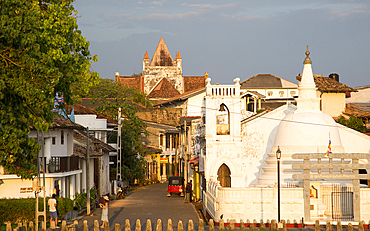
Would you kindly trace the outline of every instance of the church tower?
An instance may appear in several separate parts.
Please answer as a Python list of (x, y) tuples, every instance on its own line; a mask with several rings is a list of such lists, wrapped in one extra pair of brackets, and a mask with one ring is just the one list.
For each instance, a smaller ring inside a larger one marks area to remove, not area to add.
[(174, 92), (176, 91), (180, 94), (184, 93), (184, 80), (182, 74), (182, 61), (181, 57), (180, 52), (176, 53), (175, 61), (173, 60), (171, 55), (163, 38), (161, 37), (155, 52), (149, 64), (149, 56), (146, 51), (144, 56), (143, 63), (143, 71), (142, 71), (144, 82), (143, 84), (144, 88), (144, 92), (150, 95), (152, 91), (156, 89), (157, 85), (166, 84), (170, 83), (174, 88), (170, 91)]

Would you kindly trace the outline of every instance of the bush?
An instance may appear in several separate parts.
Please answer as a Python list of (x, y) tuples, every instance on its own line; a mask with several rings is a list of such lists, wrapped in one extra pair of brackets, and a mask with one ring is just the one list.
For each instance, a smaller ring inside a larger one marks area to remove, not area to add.
[[(0, 224), (9, 221), (14, 224), (22, 221), (26, 221), (27, 222), (35, 220), (35, 212), (36, 202), (35, 198), (24, 198), (20, 199), (0, 199)], [(60, 218), (68, 212), (73, 210), (73, 201), (68, 198), (57, 198), (57, 207), (58, 215)], [(44, 203), (43, 202), (43, 198), (39, 198), (39, 211), (43, 210)], [(47, 221), (49, 218), (49, 214), (47, 211)], [(47, 202), (49, 198), (46, 198), (46, 204)], [(48, 211), (48, 206), (46, 206), (46, 210)]]
[[(83, 193), (85, 192), (81, 193), (77, 193), (74, 202), (74, 206), (79, 210), (80, 210), (85, 207), (86, 207), (87, 197), (87, 193)], [(95, 204), (95, 200), (97, 196), (98, 193), (96, 189), (95, 188), (91, 188), (90, 191), (90, 206), (94, 205)]]

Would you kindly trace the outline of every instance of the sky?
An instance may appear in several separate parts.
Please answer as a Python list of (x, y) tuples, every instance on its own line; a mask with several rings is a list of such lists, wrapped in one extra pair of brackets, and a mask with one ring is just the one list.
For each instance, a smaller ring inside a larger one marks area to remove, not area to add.
[(239, 78), (243, 81), (257, 74), (272, 74), (297, 84), (296, 76), (303, 71), (303, 63), (307, 44), (311, 55), (313, 73), (327, 76), (332, 73), (338, 73), (340, 82), (352, 87), (370, 85), (370, 0), (261, 0), (257, 1), (247, 0), (189, 0), (185, 1), (175, 0), (76, 0), (73, 4), (78, 13), (78, 26), (90, 44), (90, 53), (98, 55), (99, 62), (93, 64), (92, 69), (100, 74), (100, 77), (114, 79), (115, 72), (119, 72), (123, 77), (142, 72), (142, 61), (146, 50), (151, 60), (161, 36), (165, 41), (173, 59), (178, 50), (182, 56), (183, 76), (200, 76), (208, 72), (213, 84), (233, 84), (233, 79)]

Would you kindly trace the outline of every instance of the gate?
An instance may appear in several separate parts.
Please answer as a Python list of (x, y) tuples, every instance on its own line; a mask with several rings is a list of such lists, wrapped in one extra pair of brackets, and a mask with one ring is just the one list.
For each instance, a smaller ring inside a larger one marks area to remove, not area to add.
[(333, 187), (333, 191), (331, 193), (332, 215), (332, 220), (352, 221), (354, 220), (353, 201), (353, 192), (349, 190), (350, 189), (345, 186), (341, 186), (343, 187)]

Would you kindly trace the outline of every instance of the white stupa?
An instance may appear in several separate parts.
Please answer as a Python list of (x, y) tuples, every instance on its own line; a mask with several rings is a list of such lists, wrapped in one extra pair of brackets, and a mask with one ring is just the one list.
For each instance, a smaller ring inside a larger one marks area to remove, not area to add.
[(317, 97), (315, 85), (311, 66), (312, 62), (309, 56), (308, 46), (307, 45), (306, 57), (303, 63), (304, 67), (301, 81), (298, 86), (299, 96), (296, 100), (297, 104), (297, 108), (293, 113), (286, 115), (279, 125), (276, 134), (274, 145), (266, 160), (266, 164), (263, 168), (263, 172), (258, 179), (258, 185), (270, 187), (274, 185), (276, 181), (276, 151), (279, 147), (282, 153), (281, 160), (281, 178), (282, 182), (293, 182), (292, 174), (298, 173), (302, 170), (293, 170), (291, 165), (298, 160), (294, 160), (290, 157), (296, 153), (325, 153), (328, 148), (329, 140), (331, 143), (333, 153), (342, 153), (344, 152), (337, 124), (332, 117), (324, 113), (320, 109), (320, 98)]

